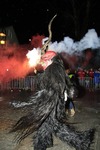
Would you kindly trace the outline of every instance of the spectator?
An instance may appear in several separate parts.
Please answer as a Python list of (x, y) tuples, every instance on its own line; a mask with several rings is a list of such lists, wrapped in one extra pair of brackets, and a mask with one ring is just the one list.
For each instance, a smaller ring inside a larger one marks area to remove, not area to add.
[(92, 67), (89, 71), (90, 83), (90, 90), (92, 90), (93, 92), (94, 86), (94, 71)]
[(81, 68), (80, 68), (77, 73), (77, 74), (79, 78), (79, 82), (81, 86), (84, 86), (85, 81), (84, 83), (85, 77), (85, 71)]
[(99, 76), (98, 74), (99, 78), (99, 83), (98, 87), (100, 90), (100, 67), (98, 70)]
[[(66, 112), (70, 117), (74, 116), (75, 112), (75, 107), (72, 99), (70, 98), (68, 98), (66, 102), (65, 108), (66, 106)], [(69, 79), (71, 82), (73, 84), (71, 80), (71, 79), (73, 76), (74, 75), (70, 73), (70, 69), (67, 69), (66, 72), (66, 76), (69, 76)]]
[(90, 90), (90, 82), (89, 71), (87, 69), (85, 72), (85, 85), (86, 89)]
[(97, 90), (99, 86), (99, 78), (100, 74), (97, 68), (94, 72), (94, 84), (95, 88), (94, 86), (95, 90)]

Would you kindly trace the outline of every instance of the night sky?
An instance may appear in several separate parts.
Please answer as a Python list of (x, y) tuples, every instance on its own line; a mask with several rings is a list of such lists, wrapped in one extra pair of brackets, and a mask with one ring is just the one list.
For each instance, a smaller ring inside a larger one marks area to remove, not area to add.
[[(68, 36), (74, 39), (75, 39), (74, 31), (74, 27), (73, 16), (72, 2), (74, 1), (75, 3), (76, 9), (78, 12), (78, 20), (81, 29), (81, 27), (83, 23), (84, 17), (86, 17), (85, 11), (86, 7), (86, 4), (87, 0), (82, 1), (78, 0), (15, 0), (17, 1), (11, 0), (3, 0), (0, 4), (0, 27), (13, 26), (16, 34), (20, 43), (27, 43), (30, 38), (34, 35), (38, 34), (48, 36), (48, 26), (49, 22), (54, 15), (57, 14), (57, 16), (54, 21), (52, 25), (52, 29), (53, 35), (52, 39), (53, 41), (57, 40), (59, 41), (63, 39), (63, 37)], [(99, 37), (100, 35), (100, 9), (99, 0), (90, 0), (91, 3), (89, 13), (88, 21), (88, 25), (85, 31), (86, 33), (87, 31), (87, 30), (92, 28), (96, 30), (96, 31)]]

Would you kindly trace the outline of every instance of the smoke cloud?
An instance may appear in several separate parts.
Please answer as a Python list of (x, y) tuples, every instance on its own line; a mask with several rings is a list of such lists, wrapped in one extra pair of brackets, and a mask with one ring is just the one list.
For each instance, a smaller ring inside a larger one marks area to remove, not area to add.
[[(49, 46), (49, 50), (51, 50), (60, 53), (64, 59), (66, 61), (74, 68), (79, 65), (85, 67), (90, 63), (90, 59), (91, 60), (97, 64), (100, 64), (100, 40), (95, 30), (96, 29), (90, 29), (83, 38), (79, 41), (75, 41), (69, 37), (64, 37), (64, 39), (63, 40), (59, 42), (55, 41), (56, 42), (51, 42)], [(31, 72), (33, 68), (30, 68), (28, 62), (26, 55), (28, 52), (28, 50), (32, 50), (34, 48), (41, 48), (42, 46), (42, 40), (46, 37), (43, 35), (36, 35), (38, 36), (33, 36), (30, 45), (32, 45), (28, 47), (28, 45), (10, 45), (6, 47), (0, 47), (0, 82), (5, 82), (10, 80), (13, 79), (25, 77), (27, 75)], [(33, 58), (34, 60), (34, 55)], [(94, 53), (95, 52), (97, 53)], [(93, 66), (93, 63), (92, 64)]]
[(53, 43), (50, 44), (49, 49), (55, 50), (54, 51), (59, 53), (64, 52), (69, 54), (73, 54), (75, 52), (79, 53), (85, 50), (90, 48), (91, 49), (95, 49), (100, 48), (100, 40), (95, 30), (96, 29), (90, 29), (86, 34), (80, 41), (74, 42), (74, 40), (69, 37), (64, 37), (64, 40), (58, 43), (57, 41)]
[[(65, 61), (65, 63), (69, 64), (69, 66), (70, 66), (74, 69), (78, 67), (84, 67), (84, 68), (88, 66), (92, 67), (96, 66), (94, 67), (99, 67), (98, 64), (100, 64), (100, 38), (98, 36), (95, 30), (96, 29), (89, 29), (88, 31), (83, 38), (79, 41), (75, 41), (69, 37), (64, 37), (64, 40), (59, 42), (55, 41), (54, 43), (50, 43), (49, 48), (49, 49), (62, 54), (63, 57)], [(95, 62), (94, 64), (92, 63)], [(96, 51), (96, 55), (95, 53)], [(99, 61), (97, 61), (98, 59)]]

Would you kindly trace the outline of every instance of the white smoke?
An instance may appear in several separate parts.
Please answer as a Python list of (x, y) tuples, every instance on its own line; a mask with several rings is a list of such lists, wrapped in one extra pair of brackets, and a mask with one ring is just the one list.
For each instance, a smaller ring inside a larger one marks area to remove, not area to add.
[(99, 49), (100, 47), (100, 40), (95, 30), (96, 29), (89, 29), (87, 33), (85, 35), (80, 41), (74, 42), (74, 40), (69, 37), (64, 37), (64, 40), (60, 42), (57, 42), (57, 41), (53, 43), (51, 42), (49, 46), (49, 50), (52, 50), (59, 53), (64, 52), (68, 53), (69, 54), (73, 54), (75, 52), (81, 52), (89, 48), (94, 49)]

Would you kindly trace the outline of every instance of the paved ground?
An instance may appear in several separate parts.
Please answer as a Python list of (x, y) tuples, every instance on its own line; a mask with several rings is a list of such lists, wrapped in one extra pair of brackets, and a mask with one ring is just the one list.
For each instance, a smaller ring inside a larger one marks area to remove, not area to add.
[[(9, 131), (12, 125), (13, 124), (21, 117), (24, 112), (22, 111), (24, 110), (16, 109), (12, 108), (9, 104), (10, 101), (17, 101), (22, 100), (27, 97), (29, 97), (30, 93), (23, 94), (23, 92), (13, 92), (9, 94), (8, 93), (0, 94), (0, 150), (33, 150), (32, 140), (31, 136), (26, 139), (19, 145), (18, 146), (16, 142), (14, 142), (14, 134), (9, 134)], [(79, 130), (85, 130), (91, 128), (96, 128), (96, 131), (94, 140), (94, 144), (91, 145), (92, 149), (93, 150), (100, 150), (100, 142), (99, 144), (100, 138), (100, 91), (92, 92), (87, 91), (84, 95), (84, 96), (75, 100), (76, 112), (75, 116), (71, 118), (69, 118), (69, 121), (74, 122), (82, 122), (76, 125), (76, 126), (78, 129)], [(69, 146), (64, 143), (63, 143), (58, 139), (54, 137), (54, 147), (52, 148), (48, 148), (48, 150), (75, 150), (74, 148), (70, 148)]]

